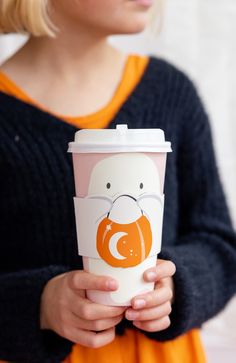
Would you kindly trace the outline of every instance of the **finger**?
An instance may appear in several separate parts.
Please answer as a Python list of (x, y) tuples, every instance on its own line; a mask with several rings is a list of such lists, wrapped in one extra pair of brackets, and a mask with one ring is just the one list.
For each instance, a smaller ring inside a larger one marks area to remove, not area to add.
[(170, 286), (165, 286), (158, 289), (156, 289), (148, 293), (134, 297), (131, 301), (131, 304), (133, 309), (138, 309), (154, 307), (162, 304), (166, 302), (171, 300), (173, 296), (173, 292)]
[(65, 334), (63, 336), (72, 342), (78, 344), (80, 344), (87, 347), (94, 348), (98, 348), (107, 344), (113, 341), (115, 337), (115, 329), (113, 328), (103, 331), (98, 333), (90, 331), (74, 328), (69, 327), (65, 330)]
[(99, 320), (86, 320), (79, 318), (74, 315), (74, 320), (71, 324), (74, 326), (76, 326), (80, 329), (82, 329), (92, 331), (97, 331), (95, 332), (106, 330), (111, 328), (115, 326), (122, 321), (123, 317), (123, 314), (114, 318), (103, 319)]
[(133, 324), (135, 326), (142, 330), (149, 332), (154, 332), (161, 331), (167, 329), (170, 325), (171, 324), (170, 319), (168, 316), (166, 316), (162, 318), (157, 320), (143, 321), (134, 321)]
[(165, 278), (164, 278), (156, 282), (155, 286), (156, 290), (158, 288), (171, 286), (172, 285), (172, 281), (170, 281), (174, 279), (171, 277), (167, 277)]
[(88, 320), (95, 320), (107, 318), (112, 318), (120, 315), (123, 314), (127, 307), (117, 306), (108, 306), (91, 302), (91, 301), (85, 298), (78, 297), (73, 305), (72, 310), (75, 315), (83, 319)]
[(171, 305), (169, 301), (162, 304), (162, 305), (151, 308), (139, 310), (127, 309), (126, 313), (125, 311), (125, 316), (128, 320), (139, 321), (156, 320), (169, 315), (171, 312)]
[(74, 271), (68, 274), (68, 283), (71, 288), (75, 290), (79, 289), (90, 290), (90, 289), (94, 290), (109, 291), (113, 291), (118, 289), (118, 282), (114, 279), (108, 276), (100, 276), (83, 271)]
[(154, 267), (149, 269), (144, 272), (143, 277), (146, 282), (154, 282), (167, 277), (173, 276), (176, 271), (176, 268), (174, 263), (170, 261), (165, 261), (163, 260), (159, 261), (158, 259), (157, 265)]

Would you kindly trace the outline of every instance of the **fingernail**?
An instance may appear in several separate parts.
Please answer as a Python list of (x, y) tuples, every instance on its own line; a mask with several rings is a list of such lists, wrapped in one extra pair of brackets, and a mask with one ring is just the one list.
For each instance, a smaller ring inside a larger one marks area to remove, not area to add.
[(116, 281), (117, 280), (108, 280), (106, 283), (108, 289), (115, 290), (117, 289), (118, 285)]
[(135, 312), (128, 311), (127, 314), (127, 318), (130, 320), (134, 320), (138, 318), (139, 314)]
[(153, 281), (157, 279), (158, 276), (156, 272), (152, 271), (148, 272), (147, 272), (146, 276), (149, 281)]
[(147, 302), (143, 299), (138, 299), (134, 301), (134, 308), (138, 308), (137, 309), (145, 307), (146, 303)]

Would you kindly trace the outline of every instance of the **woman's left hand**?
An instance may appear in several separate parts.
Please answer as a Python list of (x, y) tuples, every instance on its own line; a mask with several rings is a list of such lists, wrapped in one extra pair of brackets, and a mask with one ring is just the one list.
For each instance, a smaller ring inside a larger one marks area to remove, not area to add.
[(170, 323), (170, 319), (169, 316), (172, 310), (171, 306), (174, 298), (174, 285), (172, 276), (173, 276), (176, 270), (174, 262), (158, 259), (156, 267), (149, 269), (144, 272), (144, 280), (148, 282), (155, 282), (155, 286), (154, 290), (145, 294), (136, 296), (131, 301), (132, 306), (127, 309), (125, 313), (126, 319), (133, 321), (133, 325), (147, 332), (155, 332), (163, 330), (169, 327)]

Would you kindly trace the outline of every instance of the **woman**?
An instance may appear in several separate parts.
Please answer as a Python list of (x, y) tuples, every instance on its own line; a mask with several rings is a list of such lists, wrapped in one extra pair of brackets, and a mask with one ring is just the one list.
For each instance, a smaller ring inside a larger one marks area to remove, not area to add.
[[(0, 333), (0, 358), (8, 361), (31, 362), (105, 362), (112, 357), (114, 362), (130, 361), (135, 362), (205, 362), (197, 328), (221, 309), (235, 291), (236, 237), (232, 227), (216, 166), (208, 120), (205, 112), (193, 85), (184, 74), (163, 60), (135, 55), (126, 55), (111, 46), (106, 40), (110, 34), (130, 34), (142, 31), (148, 23), (148, 11), (152, 4), (152, 0), (1, 0), (0, 25), (1, 32), (26, 31), (31, 35), (25, 46), (1, 66), (0, 83), (0, 125), (1, 205), (0, 209), (1, 225), (0, 325), (5, 328)], [(166, 197), (163, 233), (163, 248), (157, 268), (144, 272), (144, 280), (155, 282), (155, 290), (145, 295), (135, 297), (130, 308), (104, 306), (90, 302), (85, 295), (86, 289), (113, 290), (117, 288), (116, 281), (107, 277), (98, 277), (82, 271), (81, 259), (77, 254), (73, 204), (74, 187), (71, 160), (66, 148), (78, 128), (114, 128), (117, 123), (125, 123), (131, 128), (157, 127), (163, 129), (174, 150), (167, 163), (165, 190)]]

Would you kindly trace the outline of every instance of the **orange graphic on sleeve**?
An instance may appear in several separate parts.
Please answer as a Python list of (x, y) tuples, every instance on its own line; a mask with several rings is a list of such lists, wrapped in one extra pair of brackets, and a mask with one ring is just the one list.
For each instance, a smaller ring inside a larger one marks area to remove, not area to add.
[(152, 244), (152, 235), (150, 223), (146, 217), (143, 214), (140, 218), (133, 222), (128, 224), (122, 224), (114, 222), (107, 217), (100, 222), (97, 232), (97, 250), (101, 258), (107, 262), (110, 265), (114, 267), (131, 267), (139, 264), (146, 259), (150, 252)]

